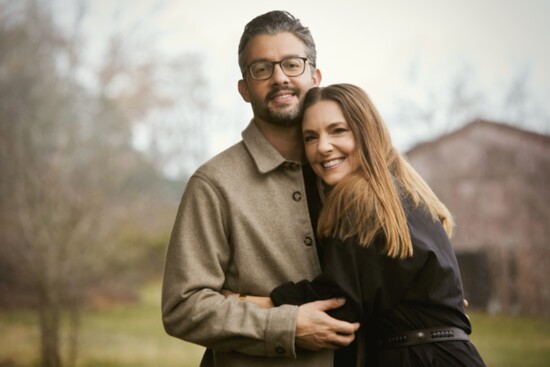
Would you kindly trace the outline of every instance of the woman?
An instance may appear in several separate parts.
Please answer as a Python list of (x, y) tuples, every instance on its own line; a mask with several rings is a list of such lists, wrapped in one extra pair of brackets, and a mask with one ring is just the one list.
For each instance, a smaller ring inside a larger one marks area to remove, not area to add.
[(323, 246), (323, 273), (314, 280), (281, 285), (271, 293), (272, 304), (299, 304), (343, 295), (347, 300), (346, 305), (330, 314), (346, 321), (362, 322), (357, 344), (336, 354), (335, 366), (486, 366), (475, 348), (467, 339), (472, 327), (464, 312), (463, 293), (458, 265), (449, 240), (453, 226), (453, 220), (445, 205), (441, 203), (425, 182), (394, 148), (385, 125), (366, 93), (358, 87), (346, 83), (310, 90), (305, 99), (302, 129), (307, 159), (322, 182), (321, 191), (326, 195), (316, 231)]

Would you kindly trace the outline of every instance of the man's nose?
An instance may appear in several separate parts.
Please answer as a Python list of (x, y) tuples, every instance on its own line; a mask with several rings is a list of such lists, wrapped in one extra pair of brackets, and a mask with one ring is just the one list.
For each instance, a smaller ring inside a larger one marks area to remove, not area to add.
[(273, 73), (271, 77), (273, 83), (283, 83), (288, 82), (289, 78), (283, 71), (281, 64), (280, 63), (275, 65), (274, 66)]

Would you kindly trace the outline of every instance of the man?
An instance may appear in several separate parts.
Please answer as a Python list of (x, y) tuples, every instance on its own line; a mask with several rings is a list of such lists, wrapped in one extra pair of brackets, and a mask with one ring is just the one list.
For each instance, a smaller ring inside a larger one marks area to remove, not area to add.
[(242, 294), (266, 295), (279, 284), (313, 278), (320, 272), (314, 229), (316, 212), (313, 174), (308, 166), (303, 166), (304, 157), (300, 128), (301, 103), (305, 93), (321, 82), (321, 73), (316, 67), (315, 45), (309, 30), (289, 13), (274, 11), (255, 18), (246, 26), (239, 45), (239, 63), (244, 78), (238, 82), (238, 90), (244, 100), (252, 105), (254, 117), (243, 133), (243, 140), (201, 166), (189, 180), (182, 198), (167, 254), (163, 287), (162, 310), (165, 329), (170, 335), (208, 347), (200, 366), (332, 366), (332, 350), (351, 343), (358, 326), (331, 318), (324, 311), (340, 307), (344, 301), (335, 299), (307, 304), (299, 307), (287, 305), (269, 309), (263, 309), (234, 297), (225, 297), (220, 293), (223, 288)]

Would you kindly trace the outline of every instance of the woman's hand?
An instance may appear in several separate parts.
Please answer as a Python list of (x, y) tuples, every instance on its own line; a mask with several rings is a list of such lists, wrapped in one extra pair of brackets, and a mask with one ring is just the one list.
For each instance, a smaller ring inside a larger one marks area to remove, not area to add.
[(236, 298), (241, 301), (244, 301), (252, 303), (260, 307), (265, 308), (270, 308), (274, 307), (270, 297), (252, 296), (248, 295), (244, 295), (232, 292), (228, 290), (222, 290), (221, 293), (228, 298), (232, 297)]

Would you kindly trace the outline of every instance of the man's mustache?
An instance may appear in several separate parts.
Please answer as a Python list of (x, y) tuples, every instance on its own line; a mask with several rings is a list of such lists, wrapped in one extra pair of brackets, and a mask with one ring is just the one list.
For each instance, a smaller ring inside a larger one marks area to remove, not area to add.
[(285, 91), (290, 92), (295, 95), (299, 97), (300, 96), (300, 92), (299, 89), (290, 87), (275, 87), (277, 88), (273, 88), (266, 96), (266, 100), (268, 100), (272, 99), (275, 95), (276, 94), (282, 91)]

